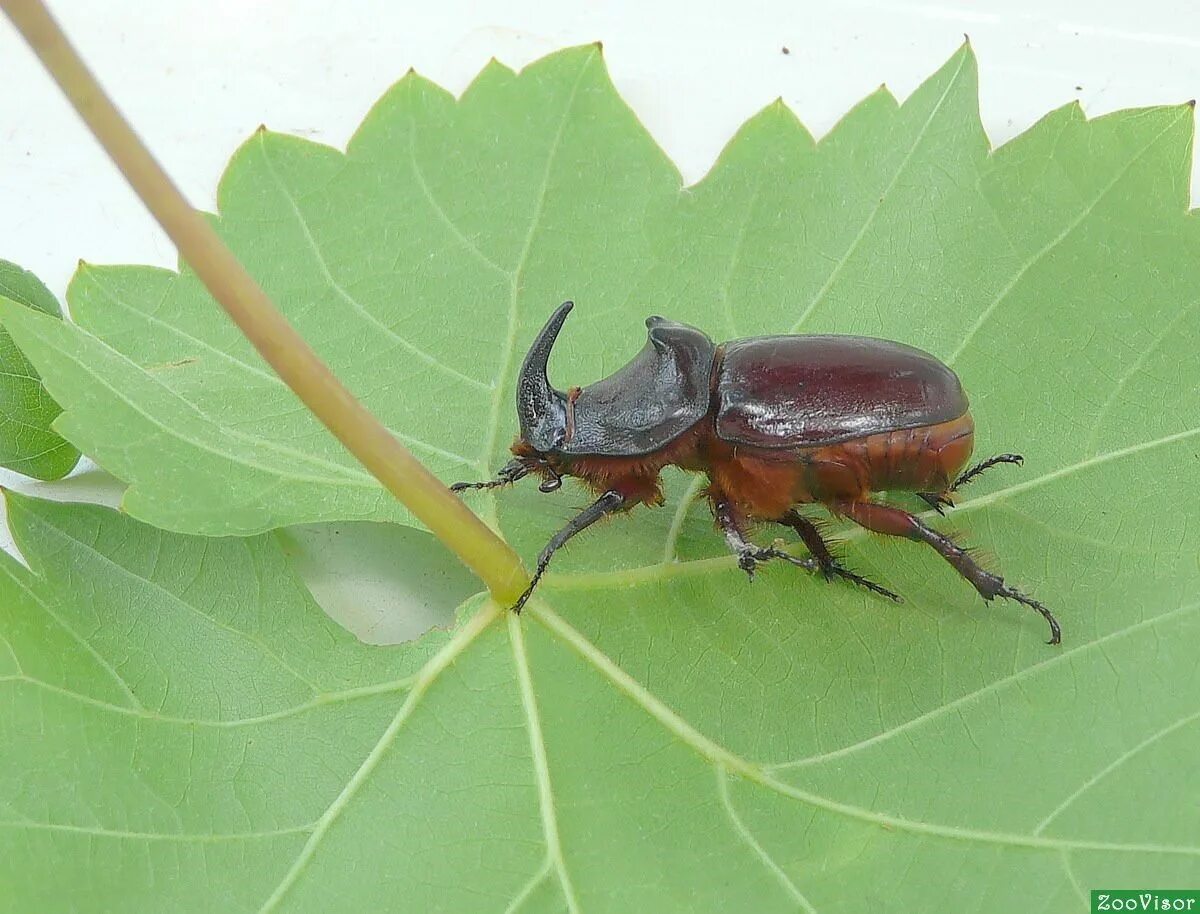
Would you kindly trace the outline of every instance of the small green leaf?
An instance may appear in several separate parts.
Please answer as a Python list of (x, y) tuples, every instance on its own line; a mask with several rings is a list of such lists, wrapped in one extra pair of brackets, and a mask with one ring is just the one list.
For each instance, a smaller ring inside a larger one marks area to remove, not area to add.
[[(6, 331), (0, 327), (0, 465), (27, 476), (45, 480), (59, 479), (71, 471), (79, 460), (79, 451), (50, 428), (62, 410), (46, 392), (38, 374)], [(0, 260), (0, 298), (61, 318), (61, 309), (55, 297), (35, 275), (7, 261)]]

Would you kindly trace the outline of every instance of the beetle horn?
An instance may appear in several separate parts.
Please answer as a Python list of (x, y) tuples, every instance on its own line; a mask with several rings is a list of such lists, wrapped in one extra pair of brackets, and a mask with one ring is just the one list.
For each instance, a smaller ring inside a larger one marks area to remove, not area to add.
[(551, 386), (547, 374), (547, 364), (552, 347), (567, 316), (573, 307), (573, 302), (567, 300), (555, 310), (535, 340), (526, 356), (518, 379), (517, 392), (517, 409), (523, 439), (540, 451), (555, 450), (561, 443), (566, 431), (566, 396)]

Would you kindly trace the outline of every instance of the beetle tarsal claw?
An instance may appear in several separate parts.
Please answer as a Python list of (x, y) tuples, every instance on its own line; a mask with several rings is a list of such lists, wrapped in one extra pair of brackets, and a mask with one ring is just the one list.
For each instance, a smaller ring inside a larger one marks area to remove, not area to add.
[(1046, 643), (1050, 645), (1057, 645), (1061, 643), (1061, 628), (1056, 618), (1048, 608), (1038, 601), (1007, 585), (1002, 585), (996, 592), (995, 596), (1013, 600), (1037, 611), (1047, 622), (1051, 631), (1051, 637)]
[(544, 564), (539, 566), (527, 587), (510, 608), (514, 614), (519, 615), (535, 589), (545, 569)]
[(964, 472), (953, 482), (948, 491), (953, 492), (971, 481), (990, 468), (1002, 464), (1011, 464), (1019, 466), (1023, 465), (1023, 458), (1020, 454), (1005, 453), (987, 459), (971, 467)]
[(920, 492), (916, 494), (941, 516), (945, 516), (944, 507), (953, 507), (955, 503), (951, 497), (945, 492)]

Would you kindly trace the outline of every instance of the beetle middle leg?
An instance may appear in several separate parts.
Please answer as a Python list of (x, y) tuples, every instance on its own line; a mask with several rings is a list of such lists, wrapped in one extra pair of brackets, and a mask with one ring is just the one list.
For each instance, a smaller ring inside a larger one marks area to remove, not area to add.
[(1053, 614), (1044, 605), (1006, 584), (1000, 576), (984, 570), (967, 551), (948, 537), (935, 531), (914, 515), (899, 508), (868, 501), (837, 502), (832, 507), (865, 528), (880, 533), (924, 542), (936, 551), (989, 602), (997, 597), (1014, 600), (1035, 610), (1047, 621), (1051, 632), (1050, 644), (1059, 644), (1061, 640), (1060, 626)]
[(748, 540), (745, 535), (739, 514), (733, 504), (727, 499), (719, 498), (714, 502), (714, 511), (717, 521), (723, 532), (728, 546), (738, 557), (738, 565), (752, 581), (758, 563), (777, 558), (808, 570), (814, 570), (819, 567), (816, 558), (802, 559), (782, 550), (770, 547), (761, 547)]
[(814, 522), (793, 508), (776, 521), (780, 524), (793, 529), (800, 537), (817, 563), (819, 570), (827, 580), (839, 577), (856, 584), (899, 603), (904, 601), (899, 595), (845, 568), (833, 554), (817, 526)]

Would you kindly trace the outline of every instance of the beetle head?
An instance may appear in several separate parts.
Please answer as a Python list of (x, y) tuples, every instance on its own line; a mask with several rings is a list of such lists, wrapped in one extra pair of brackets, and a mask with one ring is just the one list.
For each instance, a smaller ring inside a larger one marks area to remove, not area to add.
[(609, 377), (566, 394), (550, 386), (546, 371), (550, 350), (573, 304), (566, 301), (555, 311), (534, 342), (525, 359), (517, 384), (517, 404), (522, 444), (535, 453), (524, 455), (527, 460), (580, 456), (630, 457), (646, 454), (666, 446), (698, 422), (707, 413), (710, 397), (710, 376), (716, 350), (710, 338), (698, 329), (656, 316), (647, 319), (648, 342), (633, 360)]
[(562, 326), (574, 303), (567, 300), (557, 308), (538, 335), (525, 358), (518, 380), (516, 400), (522, 440), (541, 453), (551, 453), (559, 450), (567, 434), (567, 395), (551, 386), (547, 374), (547, 364), (551, 349)]

